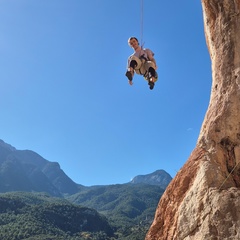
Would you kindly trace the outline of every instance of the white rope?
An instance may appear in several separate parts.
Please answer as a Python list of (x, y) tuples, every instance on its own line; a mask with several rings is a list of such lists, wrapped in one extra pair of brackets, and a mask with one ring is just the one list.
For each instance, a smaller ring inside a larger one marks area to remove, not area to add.
[(219, 188), (221, 190), (222, 187), (225, 183), (229, 177), (233, 172), (238, 165), (240, 163), (238, 162), (228, 175), (223, 182)]
[(144, 11), (143, 0), (141, 0), (141, 10), (140, 17), (141, 15), (140, 28), (140, 42), (142, 48), (144, 44), (143, 41), (143, 15)]

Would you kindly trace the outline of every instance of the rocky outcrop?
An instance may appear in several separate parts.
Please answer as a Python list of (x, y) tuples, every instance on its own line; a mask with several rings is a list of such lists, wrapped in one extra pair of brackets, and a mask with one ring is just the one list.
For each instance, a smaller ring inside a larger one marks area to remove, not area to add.
[(169, 185), (161, 199), (157, 208), (154, 221), (146, 237), (146, 240), (195, 240), (240, 239), (240, 127), (240, 0), (202, 0), (206, 41), (209, 51), (212, 63), (212, 86), (209, 106), (204, 120), (196, 146), (188, 160)]
[(146, 175), (139, 175), (133, 178), (130, 182), (130, 184), (137, 184), (142, 183), (152, 185), (156, 185), (162, 187), (164, 190), (168, 186), (172, 179), (172, 178), (166, 171), (162, 170), (158, 170), (154, 172)]

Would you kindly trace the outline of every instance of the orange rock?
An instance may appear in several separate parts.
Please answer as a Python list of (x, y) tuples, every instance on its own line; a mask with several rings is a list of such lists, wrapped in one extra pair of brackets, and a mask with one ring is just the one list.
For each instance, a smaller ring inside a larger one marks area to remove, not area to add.
[(197, 144), (188, 160), (169, 185), (161, 198), (155, 214), (155, 218), (148, 232), (145, 240), (207, 240), (230, 239), (235, 240), (240, 239), (240, 127), (240, 0), (202, 0), (204, 19), (204, 24), (206, 40), (212, 63), (212, 88), (209, 106), (201, 129)]

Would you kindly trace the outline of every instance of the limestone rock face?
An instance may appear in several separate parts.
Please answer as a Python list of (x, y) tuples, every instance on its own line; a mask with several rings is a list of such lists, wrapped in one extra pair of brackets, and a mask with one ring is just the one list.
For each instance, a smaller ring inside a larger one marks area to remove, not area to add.
[(212, 63), (212, 88), (209, 106), (204, 120), (196, 146), (188, 160), (169, 185), (159, 203), (156, 213), (154, 221), (146, 236), (146, 240), (236, 240), (240, 240), (240, 0), (202, 0), (205, 32), (206, 40)]

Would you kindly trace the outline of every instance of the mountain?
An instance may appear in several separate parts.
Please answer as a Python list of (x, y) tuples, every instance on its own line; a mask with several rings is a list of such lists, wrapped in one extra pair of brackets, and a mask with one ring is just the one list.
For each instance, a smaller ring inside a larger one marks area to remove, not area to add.
[[(100, 239), (112, 239), (114, 231), (104, 216), (99, 214), (96, 210), (78, 206), (70, 203), (68, 201), (58, 198), (51, 197), (45, 194), (35, 193), (25, 193), (10, 193), (0, 194), (0, 239), (20, 239), (45, 240), (50, 239), (55, 240)], [(88, 238), (83, 237), (88, 235)]]
[[(71, 195), (77, 193), (81, 190), (87, 189), (88, 188), (74, 182), (66, 175), (57, 162), (51, 162), (45, 159), (38, 154), (30, 150), (18, 150), (9, 144), (6, 143), (2, 140), (0, 140), (0, 192), (18, 191), (37, 192), (46, 192), (53, 196), (58, 196)], [(133, 178), (129, 184), (137, 184), (141, 183), (160, 186), (164, 190), (171, 180), (171, 176), (163, 170), (158, 170), (153, 173), (145, 175), (140, 175)]]
[(155, 207), (157, 204), (167, 185), (171, 182), (172, 178), (168, 173), (163, 170), (158, 170), (154, 172), (146, 175), (139, 175), (135, 177), (128, 183), (124, 184), (120, 184), (88, 187), (81, 191), (66, 198), (71, 202), (93, 208), (97, 210), (107, 216), (112, 218), (112, 220), (115, 216), (122, 217), (127, 217), (130, 222), (141, 219), (142, 220), (149, 216), (149, 218), (153, 218)]
[(152, 185), (141, 183), (137, 184), (121, 184), (91, 187), (68, 197), (67, 198), (70, 202), (95, 209), (100, 213), (106, 216), (112, 224), (116, 227), (117, 231), (115, 234), (119, 236), (120, 239), (128, 240), (137, 239), (143, 239), (154, 218), (156, 207), (164, 191), (162, 187), (156, 185)]
[[(17, 149), (15, 148), (9, 144), (5, 143), (4, 141), (0, 139), (0, 147), (2, 147), (2, 151), (4, 148), (6, 151), (10, 150), (8, 151), (14, 151)], [(1, 153), (0, 151), (0, 154), (4, 152), (3, 150)]]
[(36, 153), (32, 151), (28, 150), (16, 150), (15, 148), (1, 140), (0, 141), (0, 192), (19, 191), (27, 191), (44, 192), (48, 193), (53, 196), (62, 196), (66, 194), (73, 194), (79, 191), (82, 186), (75, 183), (66, 175), (57, 162), (51, 162), (46, 160)]
[(162, 196), (158, 205), (153, 223), (146, 237), (146, 240), (187, 239), (225, 239), (240, 240), (240, 188), (240, 13), (240, 0), (228, 0), (224, 1), (214, 0), (201, 0), (202, 4), (205, 36), (212, 64), (212, 85), (209, 105), (204, 119), (195, 149), (192, 152), (187, 161), (171, 182)]
[(124, 184), (120, 184), (100, 186), (95, 186), (89, 187), (75, 194), (65, 197), (72, 203), (95, 209), (100, 213), (106, 216), (112, 224), (116, 227), (117, 231), (115, 234), (118, 236), (118, 239), (126, 240), (139, 239), (144, 239), (145, 236), (154, 218), (156, 207), (161, 197), (165, 190), (166, 185), (169, 184), (172, 179), (170, 175), (163, 170), (159, 170), (150, 174), (136, 176), (131, 182)]
[[(14, 219), (13, 224), (19, 225), (18, 218), (24, 215), (19, 215), (15, 216), (14, 214), (27, 208), (36, 209), (41, 213), (45, 209), (49, 215), (53, 210), (51, 208), (64, 210), (58, 203), (73, 204), (66, 207), (71, 215), (75, 216), (73, 212), (79, 211), (72, 206), (83, 206), (89, 209), (90, 213), (94, 209), (106, 217), (114, 225), (115, 233), (118, 239), (130, 240), (135, 239), (143, 239), (153, 220), (155, 211), (158, 203), (166, 187), (172, 179), (170, 175), (163, 170), (158, 170), (153, 173), (137, 176), (130, 182), (124, 184), (120, 184), (100, 186), (94, 186), (86, 187), (75, 183), (63, 172), (57, 162), (52, 162), (48, 161), (33, 151), (27, 150), (18, 150), (0, 139), (0, 192), (5, 193), (4, 197), (6, 203), (0, 202), (0, 210), (5, 214), (4, 208), (14, 211), (10, 218)], [(51, 205), (50, 209), (46, 210), (46, 205), (36, 208), (36, 203), (41, 204), (46, 204), (45, 192), (54, 198), (49, 197), (48, 200), (57, 205)], [(12, 200), (16, 201), (16, 195), (19, 199), (13, 204), (21, 207), (23, 203), (28, 205), (24, 205), (23, 208), (15, 209), (8, 208), (12, 204)], [(7, 223), (0, 221), (0, 234), (5, 225), (9, 227)], [(66, 216), (61, 216), (55, 212), (54, 216), (71, 222), (72, 220), (66, 220)], [(31, 196), (30, 192), (43, 194), (44, 202), (41, 197), (35, 195)], [(28, 221), (36, 221), (28, 216), (28, 220), (24, 220), (29, 225)], [(104, 235), (98, 239), (106, 239)], [(16, 193), (17, 190), (26, 193)], [(65, 235), (60, 231), (60, 236)], [(12, 192), (9, 196), (7, 192)], [(71, 239), (66, 237), (62, 239)], [(1, 210), (1, 203), (3, 207)], [(32, 212), (33, 215), (37, 213)], [(42, 223), (36, 223), (41, 225)]]
[[(144, 219), (149, 211), (149, 207), (154, 209), (164, 191), (161, 187), (152, 185), (142, 184), (136, 184), (132, 185), (126, 184), (115, 184), (117, 185), (98, 186), (90, 188), (86, 190), (70, 196), (66, 198), (73, 203), (83, 205), (88, 207), (93, 208), (106, 215), (113, 217), (117, 214), (130, 219), (134, 219), (139, 216), (144, 215)], [(144, 212), (147, 211), (147, 213)]]
[(132, 184), (145, 183), (145, 184), (161, 186), (164, 190), (166, 188), (172, 179), (172, 178), (168, 173), (163, 170), (158, 170), (154, 172), (146, 175), (139, 175), (133, 178), (130, 183)]

